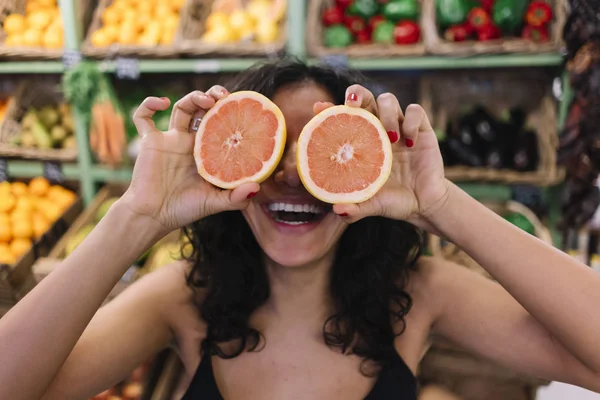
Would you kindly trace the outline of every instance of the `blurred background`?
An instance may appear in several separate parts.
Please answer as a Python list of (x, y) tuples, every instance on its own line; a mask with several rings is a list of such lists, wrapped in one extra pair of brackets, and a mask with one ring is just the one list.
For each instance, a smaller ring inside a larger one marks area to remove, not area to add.
[[(447, 177), (512, 223), (563, 250), (600, 272), (600, 194), (597, 181), (600, 155), (600, 4), (587, 0), (0, 0), (0, 316), (41, 280), (80, 243), (122, 193), (130, 179), (139, 146), (130, 116), (144, 97), (151, 95), (169, 97), (173, 102), (191, 90), (208, 88), (259, 62), (284, 56), (363, 71), (372, 81), (371, 89), (376, 93), (392, 91), (404, 106), (417, 102), (426, 109), (440, 141)], [(426, 355), (419, 372), (424, 399), (517, 400), (600, 399), (600, 395), (514, 373), (477, 358), (448, 343), (439, 342)], [(163, 352), (139, 367), (128, 379), (94, 399), (175, 399), (182, 394), (181, 366), (173, 352)], [(105, 301), (109, 301), (141, 276), (175, 260), (187, 245), (176, 231), (137, 260)], [(426, 253), (448, 258), (491, 278), (471, 259), (450, 243), (428, 236)], [(170, 113), (170, 109), (154, 116), (158, 128), (166, 129)]]

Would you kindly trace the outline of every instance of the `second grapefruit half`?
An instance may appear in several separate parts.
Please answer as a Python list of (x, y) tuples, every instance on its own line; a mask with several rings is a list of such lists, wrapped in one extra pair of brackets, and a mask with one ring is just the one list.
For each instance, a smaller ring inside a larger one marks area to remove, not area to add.
[(385, 183), (391, 173), (392, 161), (392, 147), (386, 132), (378, 118), (371, 113), (363, 109), (345, 106), (333, 106), (316, 115), (304, 128), (299, 136), (297, 150), (297, 164), (299, 175), (306, 189), (315, 197), (325, 202), (333, 204), (364, 202), (376, 194)]
[(232, 189), (244, 183), (253, 182), (260, 183), (270, 176), (280, 161), (285, 147), (286, 135), (285, 120), (280, 110), (271, 100), (259, 93), (250, 91), (239, 91), (231, 94), (218, 102), (207, 113), (202, 120), (195, 138), (194, 155), (199, 174), (207, 181), (216, 186), (226, 189)]

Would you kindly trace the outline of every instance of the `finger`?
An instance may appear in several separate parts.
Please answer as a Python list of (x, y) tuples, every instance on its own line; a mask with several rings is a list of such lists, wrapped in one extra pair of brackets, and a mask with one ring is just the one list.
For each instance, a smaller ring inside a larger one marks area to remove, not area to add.
[(432, 130), (431, 124), (423, 108), (417, 104), (411, 104), (406, 109), (404, 120), (402, 124), (401, 133), (404, 139), (405, 145), (408, 147), (413, 147), (417, 142), (419, 132)]
[(229, 95), (229, 91), (222, 86), (218, 85), (213, 85), (206, 93), (207, 95), (212, 97), (217, 101), (223, 99)]
[(391, 142), (396, 143), (400, 138), (400, 124), (403, 122), (404, 118), (400, 105), (395, 95), (388, 93), (384, 93), (377, 97), (377, 105), (379, 112), (379, 118), (387, 132)]
[(225, 211), (238, 210), (244, 209), (250, 204), (251, 198), (255, 196), (260, 190), (260, 184), (252, 182), (240, 185), (240, 186), (232, 190), (225, 190), (221, 191), (215, 196), (214, 203), (210, 208), (213, 213), (217, 213)]
[(313, 106), (313, 111), (315, 114), (316, 115), (328, 108), (329, 108), (335, 105), (334, 104), (330, 102), (316, 102)]
[(372, 93), (367, 89), (360, 85), (352, 85), (347, 88), (346, 93), (346, 98), (345, 105), (355, 107), (359, 107), (365, 109), (369, 111), (375, 115), (378, 115), (378, 111), (376, 102), (374, 97)]
[(348, 223), (353, 223), (358, 221), (368, 216), (373, 216), (380, 215), (372, 201), (367, 201), (362, 203), (356, 204), (335, 204), (333, 207), (333, 211), (341, 218)]
[(191, 120), (195, 117), (201, 117), (207, 109), (211, 108), (215, 103), (215, 99), (200, 91), (195, 91), (188, 94), (175, 103), (171, 116), (169, 125), (169, 129), (184, 132), (188, 132)]
[(156, 97), (147, 97), (140, 105), (135, 112), (132, 119), (139, 135), (143, 136), (149, 132), (157, 130), (152, 118), (156, 111), (162, 111), (167, 109), (170, 104), (170, 100), (165, 97), (160, 98)]

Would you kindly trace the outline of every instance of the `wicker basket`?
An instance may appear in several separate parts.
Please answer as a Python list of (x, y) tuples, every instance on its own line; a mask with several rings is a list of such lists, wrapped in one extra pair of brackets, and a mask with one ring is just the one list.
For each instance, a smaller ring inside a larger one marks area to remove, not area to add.
[(224, 55), (240, 57), (272, 56), (276, 56), (285, 49), (287, 38), (287, 24), (285, 16), (279, 26), (279, 32), (278, 39), (275, 43), (269, 44), (262, 44), (251, 41), (243, 41), (235, 43), (217, 44), (209, 44), (204, 42), (201, 38), (205, 31), (205, 21), (211, 11), (213, 0), (187, 0), (182, 11), (182, 19), (180, 25), (180, 29), (177, 38), (178, 46), (184, 54), (195, 56), (212, 55)]
[[(0, 58), (7, 59), (32, 59), (53, 60), (60, 59), (63, 54), (63, 49), (51, 49), (28, 47), (8, 47), (3, 45), (6, 38), (4, 31), (0, 29)], [(27, 0), (0, 0), (0, 25), (2, 25), (5, 17), (12, 13), (25, 14)], [(77, 13), (76, 17), (79, 22), (83, 23), (91, 12), (93, 4), (93, 0), (77, 0)]]
[(118, 57), (153, 58), (175, 58), (179, 53), (176, 43), (176, 39), (169, 45), (159, 45), (154, 47), (139, 45), (124, 45), (116, 44), (106, 47), (97, 47), (92, 44), (91, 37), (93, 33), (102, 27), (102, 22), (101, 17), (105, 9), (111, 5), (114, 0), (99, 0), (98, 5), (93, 14), (92, 20), (85, 39), (82, 45), (82, 53), (86, 56), (99, 59), (112, 59)]
[[(433, 256), (441, 257), (466, 267), (490, 279), (492, 278), (483, 268), (468, 255), (459, 248), (453, 244), (445, 241), (434, 235), (429, 235), (427, 239), (427, 245), (428, 249)], [(506, 202), (484, 202), (487, 207), (501, 216), (511, 213), (517, 213), (522, 215), (533, 224), (535, 231), (535, 236), (546, 243), (553, 245), (552, 236), (548, 228), (544, 226), (534, 212), (522, 204), (514, 201)]]
[[(421, 42), (413, 45), (396, 45), (374, 44), (354, 44), (344, 48), (327, 48), (323, 42), (323, 34), (324, 28), (321, 21), (321, 17), (323, 10), (334, 4), (334, 0), (311, 0), (308, 4), (307, 26), (306, 33), (306, 40), (308, 51), (312, 56), (320, 57), (327, 56), (344, 55), (354, 58), (374, 58), (397, 57), (419, 56), (424, 54), (426, 50), (422, 34)], [(419, 24), (422, 26), (424, 19), (424, 13), (421, 11)]]
[(522, 172), (506, 169), (495, 169), (480, 167), (455, 166), (446, 168), (446, 178), (455, 181), (489, 181), (513, 184), (535, 184), (543, 186), (550, 185), (563, 179), (564, 171), (556, 167), (556, 149), (558, 144), (556, 107), (551, 90), (551, 78), (540, 71), (521, 70), (517, 72), (499, 71), (477, 71), (447, 72), (422, 76), (420, 100), (421, 104), (431, 119), (435, 130), (444, 131), (448, 121), (459, 115), (464, 106), (480, 104), (496, 114), (510, 107), (522, 107), (528, 114), (526, 124), (536, 129), (538, 139), (539, 162), (537, 171)]
[(77, 148), (63, 149), (49, 149), (27, 148), (12, 145), (9, 143), (12, 137), (18, 134), (21, 129), (20, 121), (29, 108), (39, 108), (48, 105), (58, 105), (64, 100), (60, 86), (57, 82), (49, 81), (30, 80), (21, 84), (14, 97), (14, 103), (10, 105), (3, 123), (0, 126), (0, 156), (9, 157), (15, 157), (31, 159), (50, 160), (66, 162), (75, 161), (78, 153)]
[(554, 16), (554, 20), (550, 28), (550, 40), (545, 43), (536, 43), (532, 41), (522, 39), (517, 37), (505, 38), (483, 42), (472, 40), (461, 42), (450, 42), (445, 40), (440, 34), (436, 21), (435, 0), (423, 0), (423, 15), (422, 30), (428, 53), (443, 55), (460, 56), (483, 54), (518, 53), (538, 53), (555, 52), (559, 50), (562, 45), (562, 30), (566, 20), (565, 0), (548, 0), (553, 8)]

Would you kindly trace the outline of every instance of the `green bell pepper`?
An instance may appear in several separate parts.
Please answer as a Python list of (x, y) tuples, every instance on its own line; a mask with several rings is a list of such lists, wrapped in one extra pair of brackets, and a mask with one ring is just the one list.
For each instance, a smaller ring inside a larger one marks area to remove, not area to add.
[(408, 20), (415, 21), (419, 14), (419, 8), (418, 4), (416, 0), (391, 0), (382, 6), (382, 13), (385, 18), (391, 21), (396, 23), (402, 20)]
[(390, 21), (386, 20), (379, 23), (375, 28), (372, 35), (372, 39), (374, 43), (390, 44), (394, 43), (394, 34), (395, 24)]
[(506, 34), (517, 34), (523, 24), (524, 17), (529, 3), (529, 0), (497, 0), (493, 7), (492, 14), (492, 18), (495, 24)]
[(372, 17), (378, 13), (379, 9), (379, 5), (377, 0), (354, 0), (350, 5), (348, 9), (348, 13), (352, 15), (358, 16), (366, 20), (370, 19)]
[(453, 25), (462, 24), (466, 19), (471, 7), (471, 2), (466, 0), (435, 0), (437, 25), (443, 28)]
[(341, 48), (346, 47), (352, 43), (353, 39), (352, 33), (345, 26), (338, 24), (329, 27), (325, 29), (325, 35), (324, 39), (326, 47), (333, 48)]

